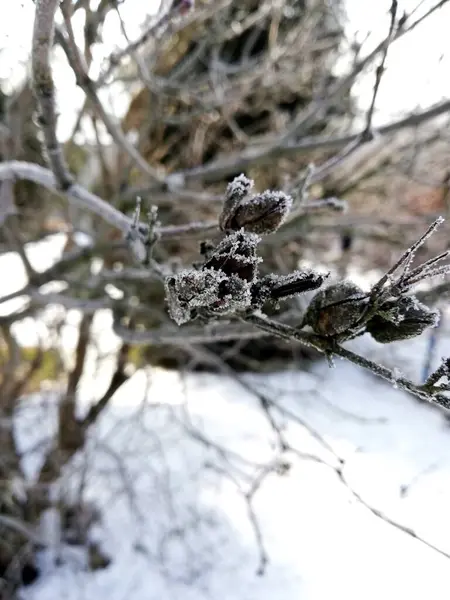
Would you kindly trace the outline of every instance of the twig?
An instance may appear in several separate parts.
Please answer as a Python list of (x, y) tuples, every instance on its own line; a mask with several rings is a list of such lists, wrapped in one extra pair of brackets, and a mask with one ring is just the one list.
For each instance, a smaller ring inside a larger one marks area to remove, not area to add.
[(9, 529), (13, 530), (21, 535), (27, 540), (32, 542), (36, 544), (42, 548), (44, 544), (40, 537), (34, 533), (30, 526), (23, 522), (13, 517), (9, 516), (5, 514), (0, 514), (0, 524)]
[[(307, 128), (318, 115), (322, 115), (333, 103), (341, 98), (351, 87), (356, 78), (380, 53), (384, 51), (386, 41), (384, 39), (377, 47), (366, 56), (355, 64), (351, 72), (338, 80), (335, 84), (328, 92), (326, 97), (317, 102), (313, 103), (290, 124), (288, 130), (273, 144), (277, 146), (284, 145)], [(414, 22), (407, 28), (395, 31), (391, 38), (390, 43), (396, 41), (415, 28), (436, 10), (445, 4), (448, 0), (442, 0), (438, 4), (428, 10), (426, 14), (421, 17)]]
[(364, 500), (358, 492), (351, 486), (349, 484), (344, 475), (344, 469), (337, 469), (336, 473), (341, 482), (342, 482), (355, 498), (359, 502), (375, 516), (381, 519), (392, 526), (438, 553), (447, 558), (450, 559), (450, 553), (446, 552), (425, 539), (418, 534), (417, 534), (415, 530), (411, 528), (401, 524), (389, 517), (380, 510), (372, 506)]
[[(163, 32), (165, 27), (170, 24), (170, 19), (175, 15), (171, 7), (168, 12), (163, 13), (154, 20), (148, 26), (136, 40), (130, 43), (124, 48), (116, 52), (111, 54), (102, 72), (98, 78), (95, 84), (97, 88), (104, 85), (113, 71), (125, 57), (136, 52), (143, 46), (153, 37), (158, 37), (159, 31)], [(193, 22), (198, 24), (209, 18), (218, 11), (229, 5), (231, 0), (216, 1), (211, 7), (207, 7), (200, 14), (195, 11), (192, 17), (188, 14), (175, 25), (170, 27), (170, 32), (175, 34)]]
[(363, 134), (363, 139), (372, 139), (373, 135), (372, 130), (372, 122), (376, 101), (382, 77), (384, 73), (386, 60), (389, 48), (393, 40), (395, 32), (396, 16), (397, 14), (398, 4), (397, 0), (392, 0), (390, 10), (390, 18), (389, 31), (384, 46), (380, 63), (376, 69), (375, 80), (371, 102), (366, 117), (366, 125)]
[(76, 45), (70, 18), (70, 14), (67, 3), (63, 2), (61, 7), (64, 17), (67, 33), (67, 37), (57, 28), (58, 39), (67, 57), (69, 63), (76, 77), (77, 84), (83, 89), (93, 106), (99, 117), (103, 122), (108, 132), (117, 144), (132, 160), (137, 167), (146, 175), (152, 179), (158, 181), (162, 181), (163, 177), (147, 163), (143, 157), (129, 141), (123, 132), (115, 125), (103, 106), (98, 97), (93, 80), (90, 78), (84, 65), (82, 57)]
[(15, 250), (20, 257), (22, 261), (26, 274), (29, 280), (29, 282), (33, 282), (36, 276), (36, 273), (29, 260), (23, 243), (21, 239), (20, 230), (19, 232), (18, 228), (15, 223), (11, 222), (6, 226), (3, 227), (3, 231), (6, 238), (11, 245), (12, 249)]
[(95, 84), (96, 88), (103, 86), (113, 71), (127, 55), (133, 55), (145, 44), (157, 33), (158, 29), (164, 27), (168, 22), (171, 15), (170, 11), (163, 14), (149, 25), (135, 41), (131, 42), (124, 48), (110, 55), (108, 62)]
[[(280, 405), (271, 397), (250, 384), (239, 374), (223, 360), (219, 356), (203, 347), (189, 345), (189, 349), (194, 353), (199, 355), (213, 365), (219, 368), (221, 372), (232, 378), (247, 391), (256, 396), (260, 402), (261, 406), (265, 413), (268, 421), (277, 437), (278, 445), (280, 452), (284, 451), (288, 446), (283, 434), (282, 430), (275, 420), (270, 410), (272, 407), (282, 414), (297, 422), (301, 426), (328, 452), (340, 463), (340, 459), (332, 447), (323, 437), (320, 433), (302, 418), (292, 413)], [(309, 458), (313, 460), (316, 459), (312, 454)]]
[(154, 329), (145, 331), (139, 330), (133, 330), (126, 326), (121, 324), (117, 317), (113, 323), (113, 328), (116, 335), (126, 342), (131, 344), (140, 345), (154, 344), (155, 345), (171, 345), (202, 344), (241, 339), (253, 339), (268, 335), (262, 331), (248, 330), (243, 329), (241, 325), (227, 325), (221, 324), (209, 330), (203, 327), (185, 327), (181, 330), (177, 328), (170, 329), (166, 328)]
[[(276, 159), (291, 156), (299, 156), (322, 150), (335, 150), (344, 149), (352, 143), (361, 139), (361, 131), (359, 133), (336, 137), (324, 136), (306, 137), (299, 142), (277, 146), (268, 146), (261, 148), (249, 148), (241, 152), (232, 154), (223, 159), (219, 159), (198, 167), (173, 173), (169, 176), (175, 181), (179, 180), (181, 187), (189, 183), (199, 182), (210, 183), (221, 180), (226, 177), (235, 173), (244, 171), (251, 166), (269, 163)], [(439, 116), (450, 112), (450, 99), (438, 103), (422, 111), (392, 122), (377, 129), (378, 137), (393, 134), (404, 129), (415, 127)], [(136, 193), (154, 192), (163, 188), (159, 183), (146, 187), (140, 188)]]
[(429, 389), (414, 383), (402, 376), (397, 376), (394, 371), (376, 363), (324, 338), (318, 336), (304, 331), (300, 331), (288, 325), (272, 320), (265, 316), (255, 313), (245, 318), (245, 321), (252, 323), (258, 327), (272, 334), (287, 340), (300, 342), (307, 346), (315, 348), (316, 350), (329, 356), (333, 354), (344, 358), (357, 365), (369, 370), (376, 375), (394, 384), (399, 388), (409, 392), (427, 401), (438, 405), (446, 409), (450, 409), (450, 398), (440, 393), (432, 394)]
[(55, 101), (55, 88), (50, 65), (50, 55), (53, 44), (55, 26), (54, 19), (59, 0), (36, 0), (36, 4), (31, 57), (33, 86), (39, 109), (39, 122), (43, 130), (45, 147), (49, 164), (54, 174), (59, 189), (68, 190), (74, 181), (70, 174), (56, 134), (57, 116)]
[[(353, 497), (376, 517), (384, 521), (388, 524), (409, 536), (445, 557), (450, 559), (450, 554), (441, 549), (417, 534), (415, 530), (399, 523), (385, 514), (385, 513), (368, 503), (349, 483), (344, 474), (346, 463), (342, 462), (340, 466), (337, 467), (328, 463), (324, 460), (318, 458), (318, 462), (331, 469), (335, 472), (339, 480), (351, 494)], [(294, 448), (290, 448), (294, 453), (298, 454)]]
[[(52, 172), (40, 166), (31, 163), (16, 161), (0, 162), (0, 181), (7, 178), (14, 177), (20, 180), (27, 180), (32, 181), (71, 200), (78, 206), (95, 214), (112, 226), (127, 234), (133, 221), (121, 212), (79, 184), (74, 184), (64, 190), (60, 189)], [(217, 230), (217, 222), (212, 221), (195, 222), (177, 226), (171, 226), (156, 228), (155, 231), (163, 238), (174, 238), (182, 236)]]
[(105, 408), (117, 390), (129, 379), (129, 375), (127, 375), (125, 369), (130, 349), (129, 344), (123, 344), (118, 352), (117, 364), (116, 368), (111, 378), (108, 388), (101, 398), (92, 406), (90, 408), (82, 423), (83, 427), (87, 427), (94, 423)]

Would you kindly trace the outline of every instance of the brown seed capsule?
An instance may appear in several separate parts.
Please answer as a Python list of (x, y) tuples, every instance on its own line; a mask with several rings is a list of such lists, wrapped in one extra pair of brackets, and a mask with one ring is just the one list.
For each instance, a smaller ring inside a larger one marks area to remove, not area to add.
[(403, 340), (415, 337), (423, 333), (427, 328), (436, 326), (439, 320), (439, 312), (431, 309), (421, 303), (413, 296), (408, 296), (395, 301), (391, 301), (386, 303), (381, 307), (380, 312), (367, 323), (366, 329), (377, 342), (382, 343), (389, 343), (395, 341)]
[(283, 222), (291, 209), (292, 203), (292, 198), (286, 194), (280, 191), (266, 191), (261, 194), (256, 195), (237, 206), (233, 218), (229, 221), (230, 229), (237, 230), (244, 228), (245, 231), (260, 234), (267, 234), (275, 232)]
[(239, 231), (225, 237), (211, 254), (210, 258), (204, 263), (204, 269), (210, 269), (219, 270), (230, 276), (235, 275), (244, 280), (251, 282), (255, 280), (257, 273), (257, 267), (261, 259), (256, 252), (257, 246), (260, 240), (259, 236), (241, 231)]
[(289, 213), (292, 205), (292, 198), (283, 192), (268, 190), (262, 193), (249, 196), (254, 182), (241, 174), (228, 185), (225, 196), (222, 212), (219, 218), (219, 225), (222, 231), (239, 231), (242, 227), (245, 231), (260, 234), (267, 234), (276, 231)]
[(249, 194), (253, 186), (253, 181), (249, 179), (243, 174), (241, 174), (228, 184), (226, 191), (222, 212), (219, 218), (219, 226), (222, 231), (226, 231), (236, 229), (231, 224), (237, 208)]
[(330, 337), (344, 333), (358, 324), (358, 322), (363, 315), (367, 304), (367, 295), (356, 284), (347, 281), (343, 281), (336, 284), (331, 285), (323, 290), (319, 291), (313, 298), (309, 305), (302, 325), (310, 325), (316, 334)]
[(234, 275), (229, 276), (220, 270), (208, 269), (200, 271), (189, 269), (166, 278), (165, 285), (166, 298), (170, 317), (179, 325), (186, 323), (196, 315), (202, 314), (207, 315), (222, 315), (247, 309), (251, 303), (250, 284), (246, 281)]

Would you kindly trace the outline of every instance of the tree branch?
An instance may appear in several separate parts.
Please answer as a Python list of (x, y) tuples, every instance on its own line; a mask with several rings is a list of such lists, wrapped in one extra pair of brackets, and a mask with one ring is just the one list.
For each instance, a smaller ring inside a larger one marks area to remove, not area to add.
[[(120, 230), (126, 235), (129, 231), (132, 224), (132, 219), (128, 217), (96, 195), (90, 192), (79, 184), (74, 184), (64, 189), (59, 188), (55, 175), (46, 168), (31, 163), (16, 161), (0, 162), (0, 181), (12, 177), (22, 180), (28, 180), (39, 184), (51, 191), (69, 199), (80, 208), (87, 210), (101, 218), (110, 225)], [(183, 225), (154, 228), (161, 238), (171, 238), (203, 232), (210, 232), (217, 229), (217, 223), (212, 221), (190, 223)]]
[(287, 340), (293, 341), (297, 341), (307, 346), (312, 347), (330, 357), (336, 355), (346, 359), (355, 364), (368, 370), (398, 387), (415, 395), (422, 399), (446, 409), (450, 409), (450, 398), (442, 394), (437, 393), (433, 394), (421, 385), (417, 385), (402, 376), (398, 376), (391, 370), (351, 351), (323, 337), (296, 329), (288, 325), (270, 319), (264, 315), (255, 313), (245, 318), (245, 321), (253, 324), (267, 332)]
[(47, 160), (54, 174), (58, 187), (63, 190), (67, 190), (72, 185), (73, 179), (70, 174), (57, 138), (56, 130), (57, 122), (57, 115), (55, 101), (55, 88), (50, 65), (50, 56), (53, 43), (55, 27), (54, 20), (59, 0), (36, 0), (36, 4), (31, 57), (33, 86), (39, 109), (39, 122), (43, 130), (45, 147), (47, 154)]
[[(325, 150), (340, 150), (361, 139), (363, 131), (358, 133), (335, 137), (325, 136), (306, 137), (299, 142), (286, 144), (281, 146), (266, 146), (262, 148), (247, 148), (241, 152), (232, 154), (223, 159), (219, 159), (198, 167), (172, 173), (165, 179), (169, 185), (172, 181), (174, 187), (178, 186), (181, 188), (187, 184), (196, 182), (213, 183), (234, 174), (244, 171), (250, 166), (268, 164), (279, 158), (297, 156)], [(438, 103), (420, 112), (414, 113), (380, 127), (377, 130), (377, 137), (391, 135), (405, 129), (416, 127), (428, 121), (450, 112), (450, 99)], [(148, 186), (132, 190), (133, 195), (142, 193), (158, 191), (166, 187), (159, 184)]]
[(57, 31), (58, 40), (66, 55), (69, 63), (76, 77), (77, 83), (85, 93), (99, 117), (103, 122), (108, 132), (117, 144), (131, 159), (136, 166), (146, 175), (152, 179), (158, 181), (162, 181), (162, 177), (148, 164), (142, 156), (130, 142), (125, 135), (114, 123), (104, 108), (97, 95), (94, 83), (88, 74), (83, 62), (81, 54), (76, 46), (67, 3), (63, 2), (60, 7), (63, 13), (67, 31), (67, 38), (58, 28)]

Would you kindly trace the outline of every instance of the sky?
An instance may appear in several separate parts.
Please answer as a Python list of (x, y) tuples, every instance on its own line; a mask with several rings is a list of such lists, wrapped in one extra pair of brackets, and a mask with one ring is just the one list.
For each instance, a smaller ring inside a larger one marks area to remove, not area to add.
[[(431, 104), (450, 95), (450, 52), (448, 44), (448, 25), (450, 21), (450, 4), (438, 11), (414, 32), (397, 41), (390, 49), (387, 61), (387, 68), (377, 100), (377, 108), (374, 124), (386, 123), (393, 117)], [(34, 6), (32, 0), (0, 0), (0, 78), (14, 84), (23, 76), (25, 63), (29, 53), (32, 31)], [(360, 41), (368, 35), (367, 48), (373, 47), (386, 35), (388, 28), (388, 11), (391, 0), (344, 0), (348, 16), (347, 33), (351, 36), (356, 33)], [(83, 102), (83, 92), (76, 87), (73, 76), (69, 72), (60, 53), (54, 61), (54, 74), (58, 92), (58, 100), (62, 108), (57, 131), (63, 140), (68, 137), (78, 108)], [(139, 35), (139, 25), (145, 15), (151, 13), (152, 7), (157, 5), (157, 1), (127, 0), (121, 8), (122, 15), (127, 25), (129, 38), (133, 39)], [(108, 18), (104, 31), (104, 47), (96, 51), (91, 75), (95, 77), (103, 58), (116, 48), (119, 40), (124, 45), (117, 19), (113, 13)], [(114, 94), (105, 93), (102, 99), (112, 114), (119, 118), (126, 111), (127, 97), (114, 89)], [(355, 91), (363, 108), (370, 103), (374, 73), (370, 73), (356, 86)], [(399, 14), (420, 5), (417, 16), (435, 4), (434, 0), (399, 0)], [(74, 30), (78, 29), (82, 23), (82, 10), (75, 19)]]

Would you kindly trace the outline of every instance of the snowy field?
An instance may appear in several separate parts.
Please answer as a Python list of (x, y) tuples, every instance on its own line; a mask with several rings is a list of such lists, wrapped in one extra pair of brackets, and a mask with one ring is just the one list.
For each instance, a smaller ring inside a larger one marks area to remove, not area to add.
[[(63, 486), (94, 500), (103, 512), (103, 522), (93, 534), (113, 560), (108, 568), (90, 573), (84, 568), (82, 555), (67, 548), (55, 548), (63, 562), (58, 567), (49, 555), (43, 557), (44, 577), (23, 593), (24, 600), (160, 600), (226, 600), (371, 599), (418, 598), (448, 599), (450, 582), (450, 429), (442, 413), (341, 360), (333, 370), (324, 362), (316, 364), (310, 372), (246, 378), (246, 384), (263, 390), (281, 409), (273, 412), (288, 442), (299, 452), (280, 456), (276, 438), (255, 396), (236, 381), (212, 375), (179, 375), (161, 371), (137, 372), (115, 397), (109, 410), (92, 433), (89, 446), (68, 471)], [(392, 345), (389, 350), (364, 342), (366, 354), (383, 356), (385, 364), (397, 364), (407, 375), (420, 373), (425, 339)], [(29, 447), (39, 441), (37, 422), (50, 424), (51, 403), (36, 402), (34, 411), (28, 406), (18, 432)], [(439, 550), (433, 549), (378, 517), (369, 507), (409, 529)], [(255, 481), (261, 483), (250, 510), (245, 498)], [(259, 575), (261, 543), (269, 559), (263, 576)], [(266, 469), (281, 461), (291, 465), (287, 472)], [(345, 461), (341, 479), (336, 475), (337, 456)], [(443, 340), (439, 352), (450, 356), (450, 342)], [(256, 518), (262, 539), (259, 543), (251, 521)], [(297, 415), (308, 427), (296, 422)]]

